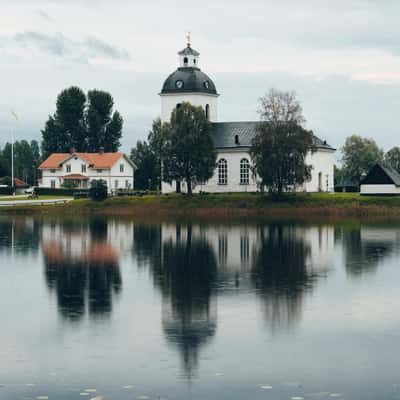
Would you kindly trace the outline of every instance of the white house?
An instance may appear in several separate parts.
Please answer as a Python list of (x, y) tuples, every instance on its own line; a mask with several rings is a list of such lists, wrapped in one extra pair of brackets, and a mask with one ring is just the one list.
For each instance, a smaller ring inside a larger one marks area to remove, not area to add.
[(136, 167), (128, 157), (124, 154), (119, 152), (113, 153), (106, 153), (100, 149), (99, 153), (80, 153), (72, 151), (69, 153), (52, 153), (39, 167), (42, 173), (42, 178), (39, 183), (39, 187), (50, 188), (61, 188), (64, 182), (69, 181), (73, 181), (77, 184), (77, 188), (85, 189), (90, 187), (90, 182), (94, 180), (104, 180), (107, 184), (109, 191), (120, 189), (132, 189), (134, 181), (134, 171)]
[[(256, 133), (258, 121), (242, 122), (218, 122), (218, 101), (219, 95), (215, 85), (209, 76), (199, 69), (199, 53), (191, 47), (190, 41), (187, 47), (178, 53), (180, 62), (180, 66), (165, 80), (160, 94), (161, 100), (161, 116), (162, 122), (169, 122), (171, 114), (175, 108), (180, 106), (181, 102), (188, 102), (193, 105), (203, 107), (208, 118), (212, 124), (212, 135), (217, 154), (217, 163), (214, 175), (204, 184), (195, 186), (194, 192), (204, 191), (209, 192), (253, 192), (259, 189), (260, 179), (251, 173), (251, 162), (250, 152), (251, 142)], [(312, 168), (312, 176), (310, 181), (296, 189), (300, 191), (315, 192), (319, 191), (334, 192), (334, 149), (324, 141), (314, 135), (314, 145), (316, 151), (308, 155), (306, 161)], [(175, 191), (175, 184), (162, 183), (162, 192), (167, 193)], [(182, 191), (186, 190), (184, 181), (182, 183)]]

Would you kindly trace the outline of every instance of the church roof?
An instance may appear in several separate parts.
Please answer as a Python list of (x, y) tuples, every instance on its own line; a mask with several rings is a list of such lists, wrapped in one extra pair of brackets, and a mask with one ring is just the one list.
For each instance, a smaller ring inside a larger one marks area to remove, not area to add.
[(212, 94), (217, 95), (217, 91), (214, 83), (206, 73), (202, 72), (199, 68), (191, 67), (180, 67), (167, 78), (164, 83), (160, 94), (173, 93), (192, 92)]
[(195, 50), (189, 45), (186, 48), (179, 52), (178, 51), (178, 55), (189, 55), (198, 56), (201, 54)]
[[(212, 136), (214, 144), (217, 149), (230, 148), (251, 147), (251, 143), (257, 132), (258, 121), (245, 121), (243, 122), (224, 122), (212, 123)], [(319, 149), (336, 150), (324, 141), (314, 135), (313, 138), (313, 145)], [(238, 145), (236, 142), (236, 135), (238, 139)]]

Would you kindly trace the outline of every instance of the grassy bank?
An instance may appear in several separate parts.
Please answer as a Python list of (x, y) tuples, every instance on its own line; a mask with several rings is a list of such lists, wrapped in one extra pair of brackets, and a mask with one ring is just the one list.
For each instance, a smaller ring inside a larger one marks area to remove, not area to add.
[(184, 195), (175, 195), (161, 196), (151, 195), (139, 197), (124, 197), (110, 198), (102, 202), (96, 202), (86, 199), (76, 200), (64, 205), (40, 206), (28, 206), (4, 207), (0, 208), (0, 214), (51, 214), (55, 215), (72, 214), (76, 215), (85, 214), (97, 214), (121, 216), (132, 215), (141, 217), (164, 216), (231, 217), (235, 216), (244, 217), (248, 216), (293, 217), (307, 218), (311, 216), (354, 216), (395, 216), (400, 217), (400, 197), (388, 197), (360, 196), (359, 194), (345, 193), (330, 194), (322, 193), (305, 194), (303, 193), (287, 195), (278, 200), (268, 195), (252, 194), (223, 194), (195, 195), (191, 197)]

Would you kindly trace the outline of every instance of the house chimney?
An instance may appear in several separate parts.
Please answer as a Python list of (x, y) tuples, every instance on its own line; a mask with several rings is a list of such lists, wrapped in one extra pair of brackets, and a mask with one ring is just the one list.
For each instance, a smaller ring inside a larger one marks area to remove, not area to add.
[(100, 147), (99, 150), (99, 154), (104, 154), (104, 147)]
[(72, 146), (69, 150), (70, 154), (74, 154), (76, 151), (77, 150), (73, 147)]

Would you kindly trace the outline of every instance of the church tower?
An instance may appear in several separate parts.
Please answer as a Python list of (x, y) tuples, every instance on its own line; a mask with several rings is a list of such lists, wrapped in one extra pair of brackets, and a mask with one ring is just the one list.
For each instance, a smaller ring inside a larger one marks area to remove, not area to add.
[(162, 122), (169, 122), (171, 114), (176, 107), (179, 107), (182, 102), (188, 102), (195, 106), (201, 106), (204, 110), (208, 118), (212, 122), (217, 122), (218, 93), (212, 80), (203, 72), (199, 69), (199, 59), (200, 53), (195, 50), (191, 47), (190, 35), (187, 36), (187, 47), (178, 53), (180, 66), (165, 80), (160, 94), (161, 100), (161, 116)]

